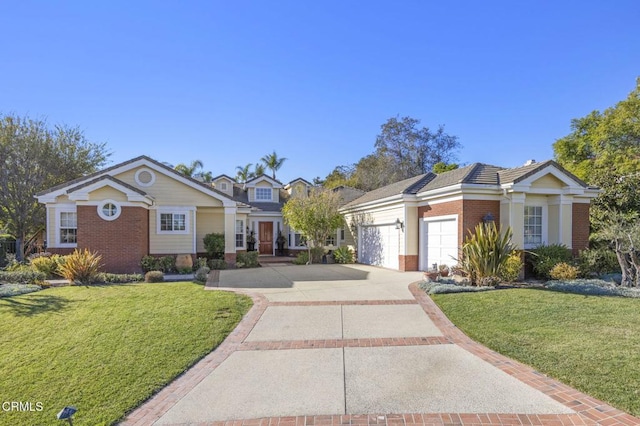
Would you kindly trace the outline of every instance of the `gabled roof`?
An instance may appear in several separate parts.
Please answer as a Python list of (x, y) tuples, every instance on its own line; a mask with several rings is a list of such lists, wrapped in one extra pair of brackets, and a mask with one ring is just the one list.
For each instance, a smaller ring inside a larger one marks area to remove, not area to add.
[(172, 168), (147, 156), (143, 155), (109, 167), (88, 175), (58, 185), (36, 194), (37, 198), (57, 192), (61, 195), (64, 194), (76, 184), (81, 185), (98, 177), (105, 176), (110, 176), (111, 173), (118, 174), (138, 166), (139, 165), (144, 165), (153, 169), (171, 176), (180, 181), (211, 196), (224, 202), (235, 201), (228, 195), (221, 191), (215, 189), (209, 184), (190, 177), (178, 172)]
[(222, 178), (225, 178), (229, 180), (234, 183), (237, 183), (237, 181), (233, 178), (225, 174), (221, 174), (217, 176), (212, 178), (212, 181), (215, 181)]
[(283, 186), (282, 182), (281, 182), (276, 179), (272, 178), (267, 175), (262, 175), (254, 178), (244, 183), (245, 186), (252, 187), (260, 181), (261, 181), (265, 180), (269, 182), (275, 187), (283, 187)]
[(104, 175), (91, 180), (82, 183), (78, 185), (71, 188), (67, 189), (66, 193), (70, 194), (79, 190), (90, 186), (96, 183), (103, 181), (110, 181), (140, 195), (144, 196), (148, 196), (147, 193), (135, 187), (109, 175)]
[(573, 180), (581, 186), (587, 188), (588, 186), (586, 183), (568, 171), (553, 160), (548, 160), (540, 163), (534, 163), (519, 167), (503, 170), (499, 173), (500, 183), (502, 185), (509, 183), (518, 183), (533, 175), (539, 171), (549, 166), (553, 166), (569, 178)]
[(423, 187), (428, 182), (436, 177), (436, 175), (432, 173), (426, 173), (391, 184), (368, 192), (343, 206), (343, 207), (347, 208), (362, 204), (379, 200), (397, 195), (408, 194), (415, 194), (419, 188)]
[(360, 197), (365, 194), (365, 191), (348, 186), (342, 185), (332, 189), (332, 191), (339, 193), (342, 201), (340, 206), (343, 206)]
[(282, 208), (288, 199), (289, 194), (285, 190), (279, 189), (279, 202), (256, 202), (250, 203), (248, 197), (248, 192), (244, 190), (241, 184), (237, 184), (233, 186), (233, 199), (238, 202), (250, 206), (255, 210), (260, 211), (279, 212)]
[(300, 177), (297, 178), (289, 182), (288, 185), (291, 185), (297, 182), (301, 182), (309, 186), (313, 186), (314, 185), (310, 182)]

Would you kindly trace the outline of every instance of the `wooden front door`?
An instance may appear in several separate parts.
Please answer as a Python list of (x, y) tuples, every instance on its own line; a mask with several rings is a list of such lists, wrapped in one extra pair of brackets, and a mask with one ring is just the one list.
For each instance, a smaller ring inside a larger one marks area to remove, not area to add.
[(273, 255), (273, 222), (259, 222), (259, 254)]

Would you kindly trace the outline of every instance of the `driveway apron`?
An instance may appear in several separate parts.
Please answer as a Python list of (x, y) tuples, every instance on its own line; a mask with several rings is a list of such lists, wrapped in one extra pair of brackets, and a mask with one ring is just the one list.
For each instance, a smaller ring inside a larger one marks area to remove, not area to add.
[(450, 323), (433, 302), (415, 284), (421, 277), (421, 273), (404, 273), (360, 265), (312, 265), (308, 266), (275, 266), (246, 270), (221, 271), (218, 280), (209, 282), (207, 288), (213, 290), (224, 289), (249, 293), (254, 299), (254, 307), (221, 346), (127, 417), (123, 424), (154, 424), (158, 425), (199, 424), (269, 426), (274, 424), (292, 426), (333, 424), (640, 424), (637, 419), (473, 342)]

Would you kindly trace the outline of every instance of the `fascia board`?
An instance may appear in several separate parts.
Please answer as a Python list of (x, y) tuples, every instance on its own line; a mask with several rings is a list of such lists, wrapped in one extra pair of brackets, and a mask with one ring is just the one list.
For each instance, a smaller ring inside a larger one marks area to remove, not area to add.
[(341, 212), (355, 212), (363, 210), (368, 210), (374, 208), (385, 206), (389, 204), (398, 203), (403, 201), (406, 196), (415, 197), (415, 195), (407, 194), (397, 194), (392, 196), (360, 204), (347, 208), (342, 208), (338, 210)]

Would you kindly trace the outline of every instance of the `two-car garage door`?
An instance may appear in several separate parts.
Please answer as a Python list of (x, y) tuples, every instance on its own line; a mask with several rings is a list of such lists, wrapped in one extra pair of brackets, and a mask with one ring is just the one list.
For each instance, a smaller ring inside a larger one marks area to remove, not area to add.
[(360, 263), (384, 267), (392, 269), (399, 269), (399, 230), (393, 225), (375, 225), (361, 226), (359, 230), (358, 259)]

